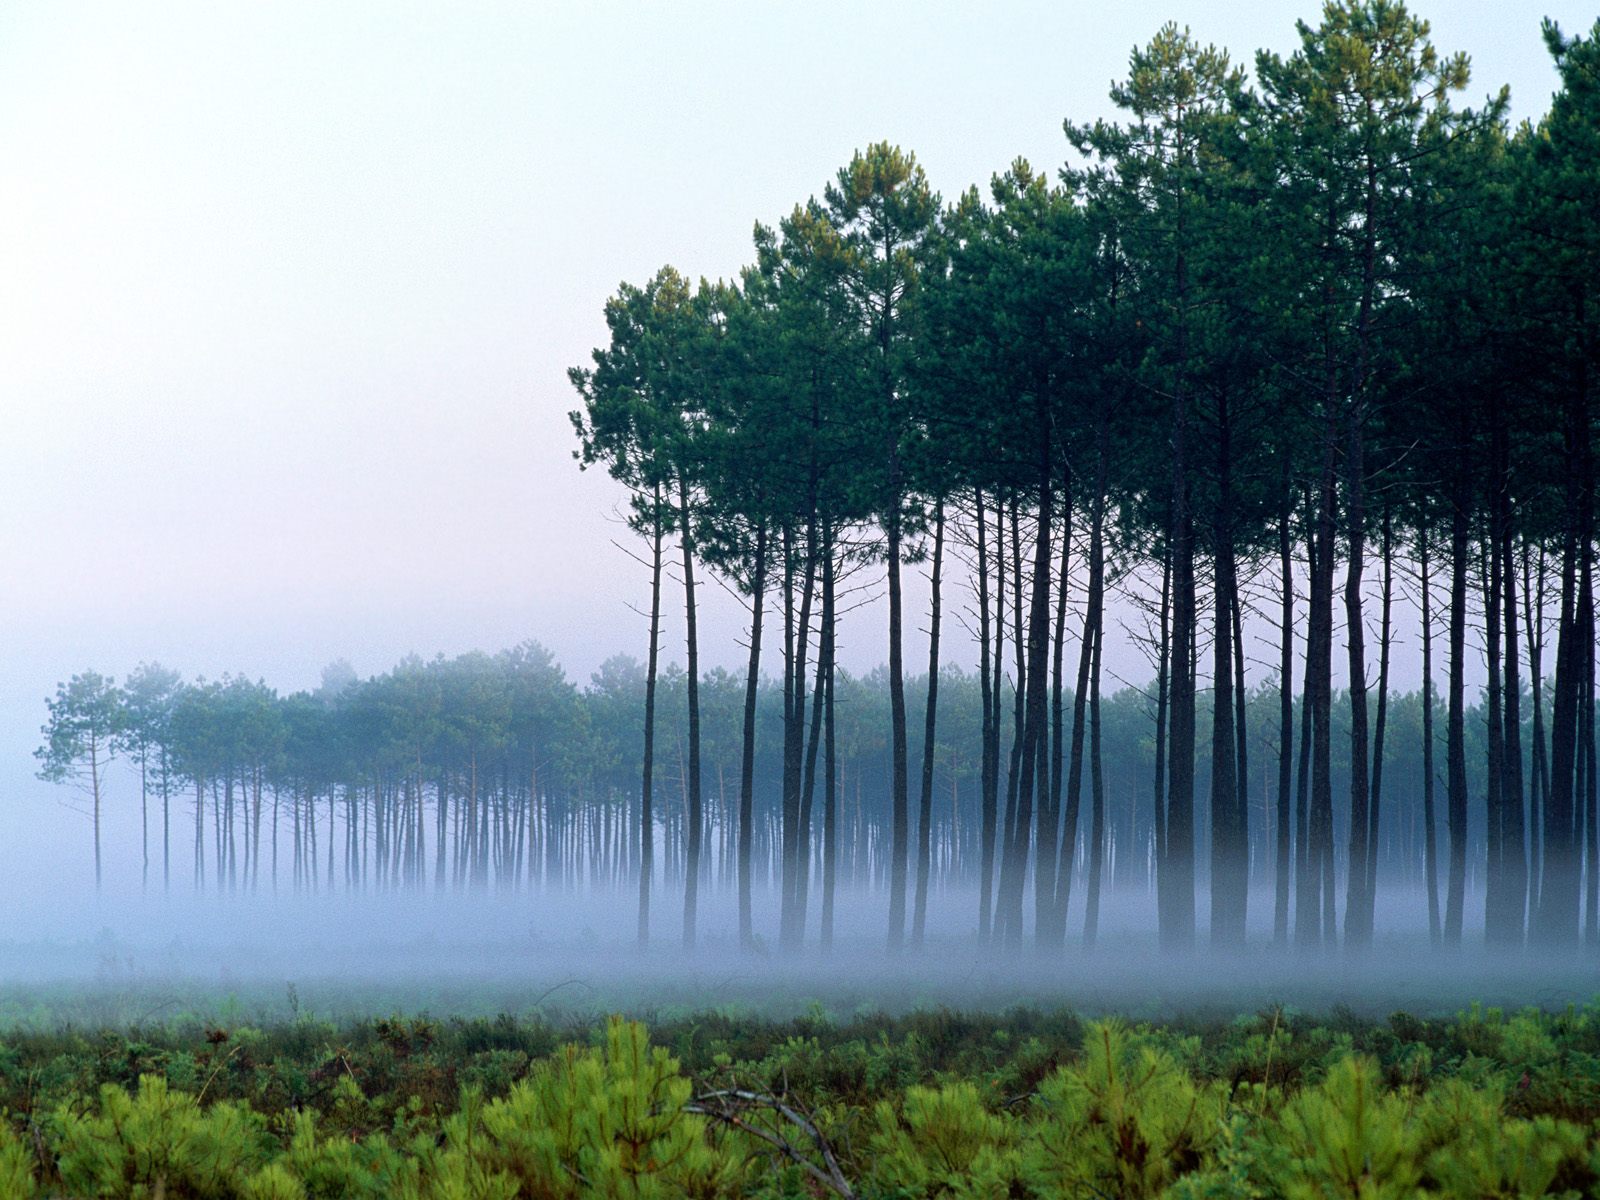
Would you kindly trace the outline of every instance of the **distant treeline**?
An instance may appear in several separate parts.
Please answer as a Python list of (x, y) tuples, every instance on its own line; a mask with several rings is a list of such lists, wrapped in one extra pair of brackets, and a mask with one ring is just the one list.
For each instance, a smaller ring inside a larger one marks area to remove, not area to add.
[[(1060, 946), (1075, 897), (1091, 943), (1108, 863), (1152, 862), (1163, 944), (1192, 946), (1203, 883), (1213, 944), (1243, 941), (1251, 878), (1271, 879), (1277, 943), (1368, 945), (1385, 862), (1422, 872), (1434, 942), (1461, 942), (1471, 862), (1482, 861), (1486, 935), (1492, 945), (1600, 943), (1595, 737), (1596, 390), (1600, 375), (1600, 24), (1585, 38), (1544, 27), (1562, 85), (1541, 120), (1511, 128), (1505, 91), (1463, 108), (1467, 58), (1440, 52), (1399, 0), (1330, 0), (1290, 55), (1256, 54), (1250, 76), (1173, 25), (1136, 52), (1112, 95), (1120, 122), (1065, 125), (1067, 164), (1054, 180), (1022, 161), (946, 204), (909, 152), (881, 143), (857, 154), (820, 193), (755, 233), (754, 260), (734, 281), (692, 283), (669, 267), (608, 301), (609, 342), (572, 375), (579, 458), (624, 484), (651, 581), (639, 800), (642, 862), (651, 864), (663, 746), (657, 665), (666, 575), (681, 587), (687, 634), (683, 936), (692, 945), (710, 815), (733, 803), (742, 938), (750, 943), (756, 838), (771, 838), (759, 679), (776, 658), (782, 747), (777, 797), (782, 946), (802, 943), (820, 838), (823, 944), (832, 936), (831, 891), (854, 833), (833, 629), (864, 578), (887, 591), (886, 702), (872, 733), (887, 743), (871, 802), (888, 823), (872, 862), (885, 874), (889, 948), (922, 939), (938, 843), (945, 748), (976, 777), (976, 846), (959, 842), (964, 869), (977, 871), (980, 938)], [(697, 663), (696, 588), (710, 572), (746, 598), (751, 616), (737, 777), (718, 774)], [(955, 613), (977, 644), (976, 719), (939, 688), (912, 694), (902, 574), (914, 562), (931, 578), (929, 679), (941, 682), (941, 632)], [(1112, 748), (1129, 710), (1102, 687), (1108, 599), (1129, 606), (1155, 682), (1137, 754)], [(1422, 647), (1422, 696), (1396, 697), (1390, 666), (1399, 639)], [(1274, 659), (1251, 681), (1243, 630), (1250, 613), (1278, 629)], [(1468, 664), (1488, 677), (1482, 714), (1468, 717)], [(641, 890), (640, 937), (649, 936), (649, 889)]]
[[(574, 887), (616, 889), (636, 881), (639, 864), (638, 795), (646, 680), (642, 663), (619, 655), (577, 687), (543, 647), (530, 643), (502, 653), (405, 660), (389, 672), (361, 680), (343, 663), (329, 667), (318, 690), (285, 694), (244, 676), (188, 682), (158, 665), (142, 665), (120, 684), (91, 670), (71, 678), (53, 698), (40, 756), (50, 778), (81, 783), (96, 814), (104, 804), (140, 807), (142, 881), (170, 888), (176, 859), (179, 882), (210, 890)], [(836, 675), (837, 765), (841, 812), (838, 878), (851, 889), (887, 887), (892, 833), (887, 672)], [(976, 673), (947, 665), (941, 672), (929, 831), (932, 887), (969, 889), (978, 883), (981, 852), (981, 763), (966, 753), (981, 736), (982, 692)], [(1146, 791), (1154, 766), (1153, 691), (1128, 688), (1105, 696), (1101, 711), (1104, 770), (1112, 818), (1108, 832), (1109, 881), (1148, 891), (1154, 887), (1154, 825)], [(702, 756), (708, 795), (704, 882), (725, 893), (734, 886), (744, 681), (718, 668), (700, 679)], [(673, 664), (659, 673), (655, 830), (664, 848), (656, 886), (681, 887), (686, 869), (687, 690), (684, 670)], [(1419, 692), (1391, 700), (1393, 819), (1385, 824), (1379, 861), (1386, 881), (1416, 887), (1423, 877)], [(780, 681), (762, 679), (757, 698), (753, 851), (757, 880), (774, 888), (780, 874), (783, 719)], [(1270, 757), (1279, 693), (1267, 684), (1247, 696), (1251, 756)], [(1262, 870), (1272, 857), (1271, 792), (1264, 772), (1253, 786), (1252, 859)], [(1468, 711), (1470, 786), (1482, 792), (1485, 708)], [(121, 756), (139, 773), (139, 793), (106, 784), (107, 770)], [(1333, 703), (1336, 728), (1349, 727), (1348, 691)], [(907, 679), (908, 699), (925, 703), (927, 677)], [(1483, 870), (1481, 830), (1473, 829), (1471, 869)], [(808, 874), (821, 887), (820, 847), (813, 846)], [(912, 732), (911, 749), (921, 756), (921, 732)]]

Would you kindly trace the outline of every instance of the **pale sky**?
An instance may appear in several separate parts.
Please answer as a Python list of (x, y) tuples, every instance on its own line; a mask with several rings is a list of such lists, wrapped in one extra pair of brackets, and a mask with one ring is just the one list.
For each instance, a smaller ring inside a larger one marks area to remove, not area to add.
[[(192, 675), (239, 671), (291, 689), (313, 683), (322, 664), (344, 655), (365, 675), (403, 656), (543, 640), (580, 680), (611, 652), (642, 650), (639, 569), (610, 544), (618, 489), (573, 464), (566, 374), (605, 334), (600, 306), (621, 280), (640, 281), (668, 261), (689, 275), (730, 276), (750, 258), (750, 229), (819, 190), (857, 147), (885, 138), (914, 150), (946, 198), (1022, 156), (1053, 170), (1066, 156), (1060, 122), (1113, 115), (1105, 93), (1135, 45), (1173, 18), (1248, 63), (1256, 48), (1292, 49), (1296, 15), (1315, 20), (1314, 5), (1204, 0), (1118, 3), (81, 4), (13, 1), (0, 8), (0, 695), (0, 788), (43, 806), (28, 757), (53, 682), (88, 665), (118, 674), (151, 657)], [(1420, 3), (1440, 48), (1472, 55), (1472, 100), (1510, 82), (1518, 118), (1542, 113), (1556, 81), (1538, 31), (1544, 12), (1578, 33), (1595, 15), (1578, 4)], [(733, 606), (713, 600), (704, 639), (710, 662), (739, 660)], [(840, 654), (855, 668), (882, 661), (881, 619), (857, 615)], [(5, 803), (0, 835), (7, 835), (20, 805)]]

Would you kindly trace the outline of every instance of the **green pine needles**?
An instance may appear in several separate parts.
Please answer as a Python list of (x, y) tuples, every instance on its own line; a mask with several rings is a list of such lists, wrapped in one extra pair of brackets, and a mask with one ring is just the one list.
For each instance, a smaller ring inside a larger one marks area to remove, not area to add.
[[(554, 1200), (835, 1196), (849, 1200), (1046, 1200), (1050, 1198), (1356, 1198), (1593, 1196), (1600, 1187), (1600, 1011), (1506, 1015), (1477, 1008), (1450, 1021), (1362, 1022), (1345, 1014), (1324, 1025), (1274, 1012), (1214, 1026), (1158, 1027), (1020, 1013), (986, 1021), (945, 1012), (833, 1024), (820, 1015), (783, 1025), (703, 1014), (660, 1031), (684, 1056), (669, 1054), (640, 1023), (613, 1017), (584, 1044), (551, 1045), (530, 1055), (546, 1029), (514, 1022), (375, 1021), (316, 1051), (322, 1065), (304, 1072), (300, 1058), (326, 1028), (309, 1022), (276, 1031), (207, 1031), (209, 1052), (71, 1033), (13, 1035), (0, 1050), (0, 1083), (11, 1107), (0, 1127), (0, 1196), (342, 1200)], [(151, 1071), (86, 1092), (75, 1089), (136, 1060), (182, 1068), (211, 1062), (196, 1092)], [(448, 1102), (438, 1100), (444, 1079), (458, 1085)]]

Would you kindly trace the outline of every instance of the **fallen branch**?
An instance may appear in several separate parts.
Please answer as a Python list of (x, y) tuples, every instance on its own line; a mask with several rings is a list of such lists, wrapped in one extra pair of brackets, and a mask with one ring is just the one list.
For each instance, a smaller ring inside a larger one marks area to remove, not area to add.
[[(827, 1141), (815, 1124), (799, 1111), (775, 1097), (743, 1090), (725, 1089), (699, 1095), (684, 1109), (721, 1122), (766, 1142), (809, 1174), (816, 1182), (830, 1189), (845, 1200), (855, 1200), (854, 1193)], [(774, 1112), (805, 1133), (820, 1153), (824, 1166), (820, 1167), (780, 1134), (759, 1127), (744, 1119), (744, 1114), (753, 1108)]]

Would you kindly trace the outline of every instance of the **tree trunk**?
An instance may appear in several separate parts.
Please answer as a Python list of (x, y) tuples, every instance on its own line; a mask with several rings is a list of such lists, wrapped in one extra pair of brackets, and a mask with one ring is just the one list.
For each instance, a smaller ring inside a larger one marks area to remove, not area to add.
[(1233, 645), (1232, 610), (1236, 585), (1232, 532), (1230, 444), (1226, 400), (1221, 399), (1218, 406), (1217, 438), (1219, 495), (1212, 531), (1214, 572), (1212, 661), (1211, 820), (1210, 939), (1214, 947), (1236, 948), (1244, 943), (1247, 862), (1242, 862), (1240, 841), (1244, 831), (1238, 827)]
[[(980, 686), (982, 709), (982, 739), (980, 773), (980, 855), (979, 942), (987, 945), (991, 937), (997, 811), (999, 699), (998, 680), (991, 677), (989, 577), (984, 495), (981, 488), (975, 488), (978, 613), (979, 620)], [(997, 673), (1000, 649), (997, 643), (994, 653)], [(1003, 628), (1003, 621), (996, 621), (996, 637)]]
[(1432, 635), (1431, 586), (1427, 516), (1423, 513), (1419, 538), (1419, 568), (1421, 600), (1422, 646), (1422, 730), (1424, 867), (1429, 917), (1430, 942), (1436, 947), (1442, 944), (1442, 928), (1439, 898), (1438, 873), (1437, 824), (1435, 808)]
[(924, 943), (931, 854), (932, 799), (939, 672), (941, 603), (941, 576), (944, 540), (944, 507), (942, 499), (935, 506), (935, 528), (931, 578), (929, 642), (929, 659), (917, 843), (917, 875), (913, 919), (912, 942), (918, 948)]
[(887, 539), (889, 618), (889, 680), (891, 713), (892, 803), (892, 848), (891, 852), (888, 945), (891, 952), (898, 952), (904, 943), (909, 846), (907, 718), (904, 689), (901, 563), (901, 540), (902, 530), (898, 442), (890, 450), (891, 467), (890, 508), (886, 515)]
[(1447, 735), (1447, 821), (1450, 849), (1443, 941), (1447, 947), (1458, 948), (1461, 942), (1464, 905), (1468, 798), (1465, 755), (1464, 671), (1467, 591), (1468, 521), (1463, 486), (1458, 485), (1451, 520), (1451, 569)]
[(1292, 543), (1290, 527), (1292, 500), (1288, 479), (1288, 460), (1285, 456), (1282, 474), (1284, 509), (1280, 514), (1278, 527), (1281, 582), (1279, 695), (1279, 741), (1276, 813), (1274, 939), (1276, 946), (1287, 947), (1289, 932), (1289, 905), (1292, 862), (1291, 819), (1291, 786), (1294, 748), (1293, 659), (1294, 586), (1293, 581)]
[(698, 649), (694, 567), (694, 550), (687, 480), (680, 474), (678, 482), (686, 617), (686, 681), (688, 716), (687, 840), (683, 924), (683, 943), (686, 949), (693, 949), (696, 937), (698, 888), (700, 876), (702, 823), (700, 715), (698, 689)]
[(653, 786), (656, 694), (658, 673), (661, 596), (664, 538), (661, 491), (658, 484), (655, 490), (652, 524), (651, 608), (649, 621), (640, 814), (640, 865), (637, 938), (640, 949), (648, 947), (650, 930), (650, 904), (653, 875), (654, 841)]
[(1351, 401), (1346, 467), (1347, 512), (1346, 529), (1348, 556), (1344, 594), (1350, 713), (1350, 831), (1346, 902), (1346, 943), (1357, 951), (1369, 947), (1372, 940), (1372, 905), (1367, 892), (1370, 824), (1370, 757), (1365, 666), (1365, 628), (1362, 590), (1365, 548), (1365, 490), (1364, 439), (1362, 425), (1363, 404), (1359, 395)]
[(1527, 910), (1527, 866), (1524, 811), (1520, 654), (1515, 557), (1509, 492), (1503, 500), (1501, 556), (1503, 574), (1505, 635), (1504, 706), (1504, 781), (1502, 788), (1501, 864), (1505, 918), (1503, 930), (1507, 944), (1521, 945), (1524, 939)]
[(821, 921), (821, 946), (825, 953), (831, 951), (833, 943), (835, 898), (838, 852), (837, 773), (835, 729), (835, 637), (834, 552), (831, 528), (824, 549), (823, 572), (823, 603), (822, 656), (826, 663), (824, 679), (824, 768), (823, 891)]

